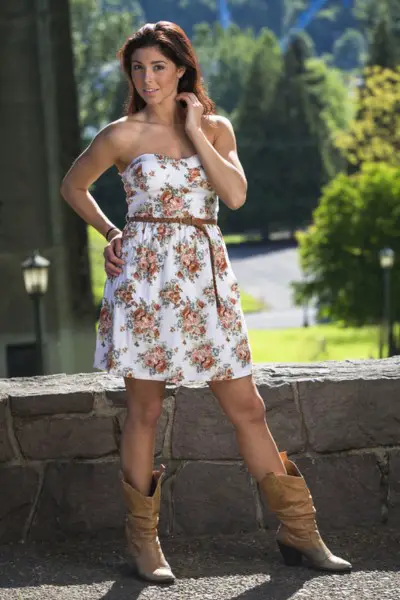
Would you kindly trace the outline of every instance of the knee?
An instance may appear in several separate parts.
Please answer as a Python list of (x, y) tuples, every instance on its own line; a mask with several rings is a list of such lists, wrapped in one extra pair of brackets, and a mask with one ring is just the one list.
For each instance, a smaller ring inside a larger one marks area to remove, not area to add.
[(142, 400), (140, 399), (135, 399), (128, 407), (127, 422), (128, 426), (140, 424), (140, 425), (155, 428), (162, 413), (162, 399), (158, 398), (151, 399), (148, 397)]
[(265, 423), (265, 406), (261, 397), (257, 391), (241, 399), (240, 405), (231, 414), (231, 419), (232, 423), (235, 427), (247, 424)]

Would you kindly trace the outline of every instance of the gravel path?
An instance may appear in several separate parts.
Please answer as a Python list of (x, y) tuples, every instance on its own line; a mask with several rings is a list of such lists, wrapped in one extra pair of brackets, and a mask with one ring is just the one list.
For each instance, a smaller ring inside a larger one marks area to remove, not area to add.
[(11, 600), (216, 600), (398, 600), (400, 585), (400, 532), (383, 528), (373, 530), (342, 533), (339, 537), (326, 535), (326, 540), (334, 551), (353, 562), (354, 569), (351, 574), (336, 575), (313, 571), (304, 567), (289, 568), (282, 565), (270, 532), (193, 540), (170, 538), (163, 542), (164, 550), (178, 579), (174, 585), (161, 587), (141, 582), (134, 578), (125, 564), (121, 540), (79, 541), (48, 545), (9, 545), (0, 547), (0, 600)]

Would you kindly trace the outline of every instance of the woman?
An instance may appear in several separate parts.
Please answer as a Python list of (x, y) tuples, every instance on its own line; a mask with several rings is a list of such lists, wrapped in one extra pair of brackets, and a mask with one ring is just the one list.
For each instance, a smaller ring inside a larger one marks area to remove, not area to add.
[[(95, 366), (125, 378), (128, 411), (121, 442), (121, 480), (128, 511), (126, 529), (129, 550), (139, 575), (151, 581), (171, 582), (174, 576), (162, 552), (157, 535), (162, 470), (152, 471), (156, 426), (161, 412), (166, 382), (207, 381), (225, 413), (234, 426), (240, 450), (250, 472), (258, 482), (269, 506), (282, 522), (276, 538), (286, 564), (300, 564), (303, 554), (314, 567), (334, 571), (348, 570), (352, 565), (330, 553), (319, 536), (312, 499), (304, 480), (295, 465), (279, 452), (266, 423), (264, 405), (252, 378), (250, 353), (238, 290), (220, 231), (217, 225), (218, 197), (231, 209), (239, 209), (246, 200), (247, 183), (237, 152), (234, 132), (228, 119), (218, 116), (202, 85), (198, 63), (189, 40), (181, 28), (169, 21), (145, 25), (129, 38), (120, 51), (121, 64), (130, 86), (128, 115), (105, 127), (76, 161), (62, 183), (62, 193), (65, 199), (82, 218), (104, 235), (109, 243), (104, 252), (107, 278), (98, 331)], [(112, 164), (118, 168), (125, 188), (128, 206), (127, 223), (122, 232), (103, 214), (87, 189)]]

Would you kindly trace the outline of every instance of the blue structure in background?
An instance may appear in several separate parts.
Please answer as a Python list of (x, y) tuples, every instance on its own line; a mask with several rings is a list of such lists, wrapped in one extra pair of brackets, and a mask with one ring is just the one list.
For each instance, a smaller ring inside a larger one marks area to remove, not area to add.
[(219, 0), (219, 19), (223, 29), (226, 29), (231, 23), (232, 22), (230, 12), (229, 12), (227, 0)]
[[(301, 14), (297, 20), (297, 22), (294, 27), (292, 27), (287, 35), (281, 39), (280, 43), (282, 50), (286, 50), (288, 44), (291, 36), (298, 31), (303, 31), (311, 22), (315, 16), (318, 12), (329, 0), (310, 0), (310, 4), (308, 8), (303, 12)], [(352, 0), (343, 0), (343, 5), (345, 8), (349, 8), (351, 4)]]
[[(314, 17), (319, 11), (329, 0), (310, 0), (310, 4), (308, 8), (302, 13), (300, 15), (294, 27), (293, 26), (285, 37), (281, 39), (280, 43), (282, 50), (286, 49), (291, 36), (295, 33), (303, 30), (307, 27)], [(344, 7), (350, 7), (352, 0), (343, 0)]]
[[(310, 6), (302, 13), (301, 13), (295, 25), (281, 41), (280, 43), (283, 50), (285, 50), (291, 37), (295, 32), (304, 30), (313, 19), (318, 12), (329, 0), (310, 0)], [(228, 0), (219, 0), (219, 20), (224, 30), (232, 23), (232, 20), (228, 6)], [(351, 7), (352, 0), (343, 0), (343, 6), (347, 8)]]

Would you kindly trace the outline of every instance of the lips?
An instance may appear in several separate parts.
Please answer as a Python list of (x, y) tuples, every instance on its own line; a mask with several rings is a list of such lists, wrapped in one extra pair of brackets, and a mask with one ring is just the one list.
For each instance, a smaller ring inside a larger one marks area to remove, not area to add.
[(150, 95), (154, 94), (159, 90), (157, 89), (145, 89), (142, 91), (146, 94)]

